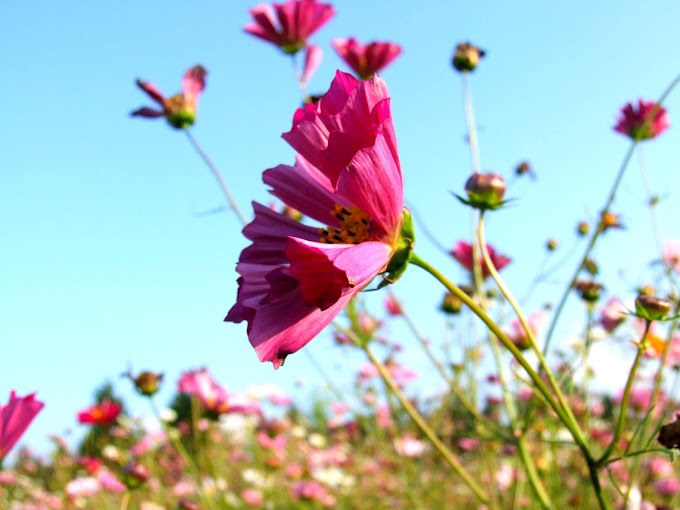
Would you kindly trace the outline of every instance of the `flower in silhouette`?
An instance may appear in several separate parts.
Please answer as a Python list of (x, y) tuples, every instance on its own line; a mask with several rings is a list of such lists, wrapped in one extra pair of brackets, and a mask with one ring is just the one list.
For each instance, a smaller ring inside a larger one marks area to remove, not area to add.
[(284, 53), (294, 54), (305, 47), (307, 39), (330, 19), (335, 13), (333, 7), (329, 4), (319, 3), (315, 0), (290, 0), (283, 4), (262, 4), (249, 11), (254, 21), (247, 24), (244, 28), (247, 33), (278, 46)]
[(358, 42), (352, 37), (345, 39), (335, 39), (331, 42), (333, 47), (339, 55), (360, 78), (364, 79), (368, 79), (391, 63), (402, 51), (400, 46), (396, 44), (388, 42), (373, 42), (366, 44), (362, 44)]
[[(464, 268), (471, 272), (473, 271), (473, 254), (472, 245), (463, 241), (459, 241), (450, 253)], [(491, 245), (487, 244), (487, 249), (492, 262), (497, 271), (499, 271), (508, 265), (513, 260), (506, 256), (499, 254)], [(480, 251), (479, 255), (481, 263), (482, 275), (485, 279), (490, 273), (489, 268), (483, 259)]]
[(147, 81), (137, 80), (137, 85), (154, 101), (159, 105), (160, 109), (145, 107), (140, 108), (132, 112), (130, 116), (149, 118), (156, 118), (165, 117), (170, 125), (178, 129), (185, 129), (193, 125), (196, 119), (198, 99), (205, 86), (206, 69), (198, 65), (187, 70), (182, 81), (182, 92), (169, 98), (165, 97), (155, 85)]
[(402, 178), (390, 108), (388, 91), (384, 81), (377, 77), (367, 81), (359, 81), (349, 74), (338, 72), (329, 90), (317, 104), (310, 104), (295, 112), (292, 129), (282, 136), (299, 154), (294, 166), (280, 165), (264, 172), (263, 181), (271, 187), (271, 193), (306, 216), (323, 223), (324, 229), (307, 226), (254, 202), (255, 218), (242, 232), (252, 243), (241, 254), (236, 270), (240, 274), (237, 301), (224, 320), (234, 322), (247, 321), (249, 339), (261, 361), (271, 361), (276, 369), (282, 365), (287, 355), (295, 352), (304, 346), (326, 326), (354, 296), (378, 275), (387, 272), (389, 281), (397, 279), (409, 261), (413, 240), (410, 217), (404, 212)]
[(0, 405), (0, 462), (2, 460), (21, 437), (39, 411), (44, 407), (45, 404), (35, 399), (35, 394), (30, 394), (24, 397), (17, 397), (15, 391), (11, 391), (9, 401), (5, 406)]
[(659, 104), (639, 98), (637, 108), (631, 103), (627, 103), (620, 111), (614, 130), (629, 137), (634, 140), (641, 141), (654, 138), (666, 130), (670, 125), (668, 116), (666, 110)]

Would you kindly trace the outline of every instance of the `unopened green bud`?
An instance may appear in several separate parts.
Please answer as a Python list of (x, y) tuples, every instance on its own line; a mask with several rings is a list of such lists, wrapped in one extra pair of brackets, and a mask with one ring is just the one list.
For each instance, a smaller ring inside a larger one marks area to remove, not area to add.
[(462, 307), (462, 301), (457, 297), (451, 293), (446, 293), (440, 306), (440, 308), (444, 313), (454, 315), (459, 314)]
[(588, 303), (594, 303), (598, 301), (604, 288), (602, 285), (590, 280), (580, 280), (576, 282), (575, 287), (576, 290), (584, 301)]
[(671, 304), (669, 301), (649, 295), (639, 295), (636, 299), (635, 303), (636, 311), (636, 315), (641, 318), (649, 321), (660, 320), (664, 320), (668, 315), (671, 310)]
[(452, 64), (455, 69), (460, 72), (471, 72), (477, 67), (479, 60), (485, 56), (485, 51), (467, 42), (457, 44), (453, 55)]
[(577, 234), (581, 237), (588, 235), (590, 231), (590, 227), (588, 223), (584, 221), (578, 223), (577, 228)]
[(475, 208), (483, 210), (490, 209), (496, 209), (503, 205), (503, 199), (506, 189), (506, 183), (501, 175), (494, 173), (485, 173), (487, 174), (474, 173), (467, 181), (465, 185), (465, 190), (468, 196), (468, 204)]

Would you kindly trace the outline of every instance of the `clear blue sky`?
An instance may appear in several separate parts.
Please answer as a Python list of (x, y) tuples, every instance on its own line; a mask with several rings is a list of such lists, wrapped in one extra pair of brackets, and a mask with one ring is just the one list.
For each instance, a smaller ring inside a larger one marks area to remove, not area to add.
[[(235, 299), (235, 263), (245, 243), (233, 214), (202, 215), (224, 203), (215, 182), (182, 135), (161, 122), (128, 118), (129, 111), (150, 102), (133, 84), (136, 77), (152, 80), (167, 94), (178, 92), (183, 71), (198, 62), (210, 71), (193, 133), (219, 166), (246, 212), (252, 199), (270, 202), (260, 178), (265, 168), (293, 161), (293, 152), (279, 136), (288, 129), (300, 96), (287, 57), (241, 30), (255, 1), (201, 2), (23, 2), (7, 0), (0, 3), (0, 100), (3, 121), (0, 161), (0, 402), (14, 389), (23, 394), (35, 391), (46, 404), (24, 441), (39, 446), (48, 434), (76, 428), (75, 412), (91, 403), (94, 387), (111, 378), (122, 395), (130, 395), (129, 385), (116, 377), (129, 366), (166, 372), (167, 382), (160, 399), (168, 398), (181, 371), (205, 365), (232, 390), (272, 382), (294, 393), (296, 380), (318, 380), (304, 353), (291, 356), (280, 371), (259, 363), (245, 336), (245, 326), (221, 322)], [(391, 40), (401, 44), (405, 52), (382, 74), (389, 85), (408, 202), (446, 246), (469, 236), (469, 214), (448, 192), (460, 192), (469, 170), (459, 78), (448, 65), (455, 43), (469, 39), (489, 52), (471, 81), (480, 140), (482, 167), (509, 175), (518, 161), (529, 159), (539, 179), (518, 181), (507, 194), (520, 199), (509, 210), (492, 215), (488, 240), (516, 260), (504, 273), (520, 296), (543, 257), (545, 239), (555, 236), (567, 252), (577, 220), (594, 220), (628, 144), (611, 130), (617, 110), (628, 100), (656, 97), (680, 70), (678, 63), (680, 4), (674, 0), (645, 2), (475, 2), (374, 0), (370, 2), (335, 2), (337, 15), (311, 39), (324, 49), (324, 60), (309, 89), (324, 92), (337, 68), (346, 69), (329, 45), (331, 38), (355, 35), (360, 41)], [(608, 262), (602, 277), (621, 292), (638, 283), (655, 251), (637, 165), (632, 164), (616, 204), (628, 228), (625, 235), (612, 233), (597, 254)], [(680, 238), (679, 213), (680, 132), (674, 127), (660, 139), (644, 146), (653, 188), (661, 194), (660, 214), (664, 238)], [(433, 310), (443, 293), (436, 283), (413, 267), (395, 289), (435, 343), (445, 327)], [(347, 383), (346, 359), (324, 334), (307, 346), (340, 386)], [(421, 235), (417, 251), (459, 280), (463, 273)], [(553, 284), (540, 288), (533, 306), (557, 299), (566, 275), (558, 272)], [(667, 100), (672, 125), (680, 121), (680, 91)], [(133, 411), (145, 409), (132, 397)], [(564, 321), (565, 335), (575, 327)], [(378, 304), (383, 296), (368, 296)], [(411, 364), (425, 366), (418, 357)]]

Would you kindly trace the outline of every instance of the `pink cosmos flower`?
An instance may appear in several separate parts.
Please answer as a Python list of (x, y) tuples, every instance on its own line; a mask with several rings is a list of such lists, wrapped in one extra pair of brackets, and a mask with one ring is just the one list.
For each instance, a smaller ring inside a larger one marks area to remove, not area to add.
[(169, 124), (177, 129), (186, 129), (195, 123), (199, 97), (205, 86), (205, 78), (208, 70), (198, 64), (186, 71), (182, 81), (182, 92), (167, 99), (154, 84), (137, 79), (136, 83), (149, 97), (159, 105), (160, 109), (145, 107), (140, 108), (132, 112), (131, 116), (150, 118), (156, 118), (165, 117)]
[(7, 454), (23, 434), (39, 411), (44, 407), (44, 403), (40, 402), (35, 399), (35, 393), (22, 397), (17, 397), (15, 391), (11, 391), (8, 403), (4, 406), (0, 405), (0, 463)]
[(603, 309), (602, 309), (599, 321), (600, 324), (605, 331), (609, 333), (613, 332), (621, 323), (625, 321), (626, 317), (625, 313), (626, 309), (623, 303), (617, 298), (613, 297), (608, 301)]
[[(521, 350), (528, 349), (531, 345), (528, 334), (518, 319), (516, 318), (511, 320), (509, 329), (506, 331), (506, 335), (517, 348)], [(527, 323), (535, 338), (543, 325), (549, 313), (545, 310), (541, 310), (527, 316)]]
[(205, 367), (198, 370), (185, 372), (180, 378), (178, 385), (178, 392), (196, 396), (209, 412), (213, 412), (218, 414), (226, 411), (228, 407), (228, 395), (226, 389), (215, 381)]
[[(464, 268), (471, 272), (473, 271), (473, 256), (472, 245), (463, 241), (459, 241), (450, 253)], [(513, 260), (506, 256), (499, 254), (491, 245), (487, 244), (487, 249), (492, 262), (496, 269), (499, 272)], [(483, 260), (480, 252), (479, 256), (480, 256), (482, 275), (484, 278), (488, 277), (490, 273), (488, 265)]]
[(410, 249), (410, 239), (401, 239), (403, 216), (403, 186), (387, 87), (379, 77), (360, 82), (349, 74), (338, 72), (329, 90), (317, 104), (310, 104), (295, 113), (292, 129), (282, 136), (299, 153), (295, 166), (280, 165), (264, 172), (263, 181), (272, 187), (271, 193), (306, 216), (323, 223), (328, 228), (313, 228), (290, 219), (258, 203), (254, 203), (255, 218), (242, 232), (252, 243), (241, 254), (236, 270), (240, 274), (237, 301), (224, 320), (232, 322), (247, 321), (249, 339), (261, 361), (271, 361), (276, 369), (282, 365), (286, 356), (299, 350), (320, 332), (354, 296), (379, 274), (394, 270), (389, 263), (397, 250)]
[(670, 241), (666, 241), (663, 246), (663, 261), (667, 266), (671, 268), (676, 272), (680, 273), (680, 240), (672, 240)]
[(333, 7), (329, 4), (318, 3), (314, 0), (290, 0), (283, 4), (262, 4), (249, 11), (254, 21), (245, 25), (244, 30), (252, 35), (275, 45), (288, 54), (294, 54), (304, 47), (308, 38), (331, 18), (335, 13)]
[(390, 64), (402, 51), (400, 46), (396, 44), (388, 42), (373, 42), (366, 44), (358, 43), (355, 38), (351, 37), (347, 39), (335, 39), (331, 42), (333, 47), (339, 55), (360, 78), (364, 79), (368, 79)]
[(384, 305), (386, 310), (389, 315), (394, 316), (401, 316), (403, 313), (400, 302), (392, 295), (388, 295), (384, 301)]
[(637, 108), (631, 103), (627, 103), (620, 111), (614, 130), (629, 137), (634, 140), (641, 141), (654, 138), (666, 130), (670, 125), (668, 116), (666, 110), (660, 105), (652, 101), (647, 101), (639, 98)]
[(427, 444), (408, 435), (394, 440), (394, 448), (399, 455), (411, 458), (418, 458), (425, 452)]
[(113, 423), (117, 418), (121, 412), (122, 406), (116, 402), (108, 398), (104, 398), (99, 404), (96, 404), (78, 413), (77, 417), (80, 424), (103, 425), (107, 425)]

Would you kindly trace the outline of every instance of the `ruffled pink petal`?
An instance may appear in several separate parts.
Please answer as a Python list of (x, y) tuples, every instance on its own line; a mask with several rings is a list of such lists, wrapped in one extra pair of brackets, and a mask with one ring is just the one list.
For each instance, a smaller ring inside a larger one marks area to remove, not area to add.
[(35, 399), (35, 394), (31, 394), (24, 397), (17, 397), (15, 391), (11, 391), (8, 405), (0, 406), (0, 460), (6, 455), (23, 434), (39, 411), (44, 407), (44, 403), (40, 402)]
[(276, 26), (275, 21), (276, 16), (271, 6), (267, 4), (262, 4), (249, 11), (255, 22), (246, 24), (244, 30), (254, 36), (277, 45), (281, 45), (282, 41), (281, 36)]
[(205, 79), (208, 71), (201, 65), (197, 65), (186, 71), (182, 81), (182, 89), (184, 94), (195, 98), (198, 97), (205, 87)]
[(156, 118), (165, 116), (164, 112), (147, 107), (143, 107), (131, 112), (130, 115), (134, 117), (152, 118)]
[(136, 83), (140, 89), (141, 89), (153, 100), (159, 104), (164, 107), (165, 103), (165, 97), (156, 86), (152, 83), (147, 81), (143, 81), (138, 79)]
[(380, 71), (390, 64), (402, 52), (401, 47), (393, 43), (379, 42), (375, 42), (368, 45), (365, 51), (365, 55), (367, 63), (367, 67), (365, 71), (366, 75), (371, 75)]
[(320, 222), (325, 225), (337, 228), (339, 224), (339, 220), (330, 214), (336, 203), (348, 208), (352, 203), (339, 196), (335, 195), (332, 187), (327, 177), (301, 157), (297, 156), (295, 166), (282, 165), (266, 170), (263, 175), (263, 182), (272, 187), (271, 193), (282, 201), (303, 214)]
[(304, 65), (301, 80), (302, 85), (306, 85), (307, 83), (318, 68), (321, 62), (323, 54), (322, 50), (317, 45), (308, 45), (306, 48)]

